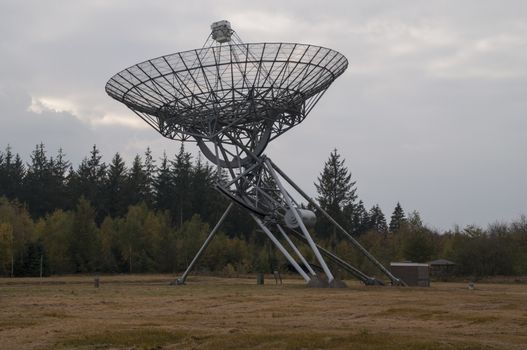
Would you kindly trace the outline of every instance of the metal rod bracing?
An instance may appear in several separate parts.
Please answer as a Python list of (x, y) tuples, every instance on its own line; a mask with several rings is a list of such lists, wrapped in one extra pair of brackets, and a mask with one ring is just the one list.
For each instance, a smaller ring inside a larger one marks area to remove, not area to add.
[[(374, 284), (375, 278), (368, 276), (358, 269), (335, 254), (317, 244), (318, 249), (329, 259), (333, 261), (336, 264), (340, 266), (365, 284)], [(306, 244), (307, 242), (303, 234), (295, 230), (291, 229), (290, 228), (290, 232), (297, 238), (303, 240)]]
[(261, 165), (257, 163), (255, 163), (255, 164), (251, 166), (227, 183), (223, 185), (226, 187), (226, 188), (231, 186), (233, 184), (252, 171), (257, 167)]
[(296, 219), (300, 228), (304, 234), (309, 244), (328, 279), (328, 284), (334, 281), (334, 277), (319, 251), (315, 243), (311, 237), (301, 218), (293, 204), (288, 194), (285, 190), (280, 180), (276, 174), (268, 158), (264, 161), (267, 166), (269, 170), (281, 192), (288, 206), (292, 212)]
[(311, 279), (283, 246), (279, 241), (265, 225), (258, 217), (251, 213), (250, 214), (256, 222), (268, 237), (282, 253), (297, 271), (304, 279), (307, 284)]
[(309, 202), (316, 208), (326, 216), (326, 218), (332, 222), (359, 250), (393, 282), (397, 284), (404, 284), (404, 282), (395, 276), (388, 270), (372, 255), (352, 236), (310, 197), (297, 186), (278, 166), (268, 158), (266, 160), (272, 167), (277, 172), (300, 194)]
[(223, 222), (227, 216), (234, 204), (231, 202), (215, 226), (198, 251), (182, 276), (176, 280), (176, 284), (184, 284), (188, 275), (193, 268), (197, 261), (203, 253), (209, 244)]
[(306, 268), (307, 268), (311, 275), (316, 276), (315, 272), (310, 265), (303, 256), (299, 250), (294, 244), (279, 224), (276, 225), (276, 226), (284, 238), (288, 243), (302, 262)]

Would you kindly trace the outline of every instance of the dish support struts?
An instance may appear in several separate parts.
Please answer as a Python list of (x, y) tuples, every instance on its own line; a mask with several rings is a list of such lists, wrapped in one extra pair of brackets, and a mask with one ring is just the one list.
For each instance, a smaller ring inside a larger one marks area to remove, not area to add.
[[(174, 140), (196, 142), (204, 156), (217, 167), (218, 173), (215, 188), (232, 201), (183, 274), (173, 284), (184, 284), (187, 277), (235, 204), (245, 209), (261, 230), (285, 257), (310, 287), (341, 287), (345, 284), (335, 278), (326, 260), (348, 272), (367, 285), (384, 283), (367, 275), (334, 253), (317, 244), (307, 228), (317, 220), (313, 212), (302, 208), (294, 199), (301, 197), (326, 218), (376, 267), (394, 284), (404, 284), (394, 276), (354, 238), (268, 158), (263, 153), (268, 143), (303, 121), (336, 78), (346, 70), (349, 61), (340, 53), (324, 47), (294, 43), (243, 43), (227, 21), (219, 21), (211, 26), (211, 32), (202, 48), (172, 54), (148, 60), (125, 69), (112, 77), (106, 85), (106, 91), (111, 97), (124, 104), (163, 136)], [(295, 245), (295, 241), (306, 243), (324, 273), (317, 273)]]

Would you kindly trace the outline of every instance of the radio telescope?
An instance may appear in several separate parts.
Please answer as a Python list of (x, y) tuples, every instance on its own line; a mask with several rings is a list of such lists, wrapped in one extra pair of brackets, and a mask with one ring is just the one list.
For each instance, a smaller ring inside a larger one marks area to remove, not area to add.
[[(211, 32), (202, 48), (180, 52), (147, 60), (125, 69), (112, 77), (106, 84), (106, 91), (111, 97), (124, 104), (163, 136), (174, 140), (195, 142), (205, 157), (217, 166), (219, 172), (224, 168), (228, 174), (228, 180), (218, 176), (215, 188), (232, 201), (199, 250), (183, 275), (176, 280), (176, 284), (184, 284), (189, 273), (214, 236), (234, 204), (243, 207), (309, 286), (343, 286), (342, 282), (335, 279), (323, 256), (347, 271), (366, 284), (379, 284), (383, 282), (365, 274), (335, 254), (319, 246), (312, 238), (307, 228), (314, 224), (316, 217), (312, 211), (301, 208), (284, 184), (293, 189), (335, 225), (347, 239), (394, 283), (401, 283), (342, 227), (263, 153), (268, 143), (303, 121), (335, 79), (347, 69), (348, 61), (341, 53), (324, 47), (294, 43), (243, 43), (227, 20), (211, 24)], [(308, 244), (325, 274), (317, 274), (292, 241), (291, 235)]]

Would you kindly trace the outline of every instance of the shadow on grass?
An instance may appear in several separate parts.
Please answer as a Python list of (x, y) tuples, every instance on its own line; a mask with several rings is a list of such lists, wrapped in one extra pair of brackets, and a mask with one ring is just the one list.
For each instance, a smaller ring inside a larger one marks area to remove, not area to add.
[(450, 312), (445, 310), (424, 310), (419, 308), (405, 307), (399, 307), (397, 308), (390, 308), (381, 312), (379, 312), (375, 315), (414, 320), (425, 320), (423, 321), (432, 320), (457, 321), (473, 324), (480, 324), (494, 322), (499, 320), (499, 317), (491, 315), (481, 315), (477, 313)]
[(178, 344), (185, 340), (189, 335), (185, 332), (169, 331), (161, 329), (151, 328), (145, 328), (141, 329), (106, 331), (100, 333), (90, 334), (64, 341), (54, 345), (52, 349), (68, 349), (72, 348), (79, 349), (98, 349), (117, 348), (152, 349), (158, 349), (167, 344)]
[(378, 334), (372, 334), (366, 331), (346, 335), (314, 333), (271, 333), (267, 334), (259, 333), (244, 333), (234, 330), (229, 333), (215, 334), (199, 334), (187, 331), (173, 331), (153, 328), (147, 329), (108, 331), (84, 336), (55, 344), (54, 349), (105, 349), (109, 348), (160, 349), (167, 347), (178, 349), (249, 349), (343, 349), (366, 350), (453, 350), (457, 349), (470, 350), (489, 349), (477, 344), (413, 339), (402, 335)]

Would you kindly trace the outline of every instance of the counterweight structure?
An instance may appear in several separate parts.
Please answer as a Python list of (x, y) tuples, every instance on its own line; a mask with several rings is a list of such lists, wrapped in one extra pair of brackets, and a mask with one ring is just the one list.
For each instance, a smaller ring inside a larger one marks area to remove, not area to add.
[[(127, 68), (113, 76), (106, 85), (106, 91), (111, 97), (124, 104), (162, 135), (173, 140), (196, 142), (204, 156), (218, 167), (218, 171), (226, 170), (228, 178), (218, 176), (215, 188), (232, 201), (183, 275), (177, 280), (177, 284), (184, 284), (187, 276), (221, 225), (234, 203), (246, 209), (260, 228), (310, 286), (343, 286), (342, 282), (336, 280), (324, 258), (345, 269), (366, 284), (378, 284), (382, 282), (363, 273), (333, 253), (317, 245), (306, 228), (316, 220), (313, 212), (301, 208), (287, 188), (291, 188), (329, 219), (371, 262), (395, 284), (401, 283), (313, 200), (307, 195), (263, 153), (269, 142), (303, 121), (334, 80), (346, 70), (349, 61), (340, 53), (324, 47), (294, 43), (243, 43), (227, 21), (219, 21), (211, 26), (212, 31), (202, 48), (154, 58)], [(300, 252), (291, 238), (295, 237), (309, 246), (325, 274), (317, 274)]]

